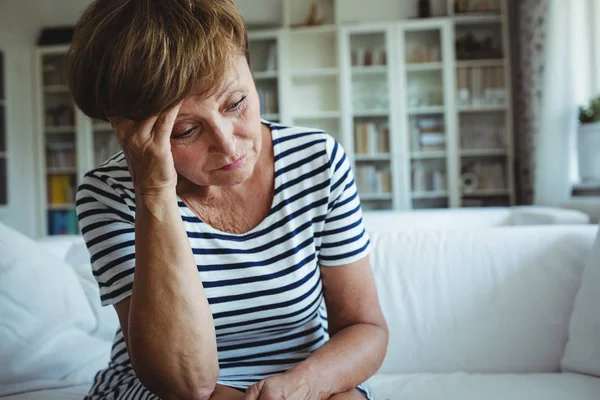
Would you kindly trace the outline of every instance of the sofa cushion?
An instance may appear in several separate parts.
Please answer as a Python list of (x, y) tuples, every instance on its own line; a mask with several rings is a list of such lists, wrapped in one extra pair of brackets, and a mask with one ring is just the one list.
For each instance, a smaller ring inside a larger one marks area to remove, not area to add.
[(73, 268), (77, 275), (88, 301), (97, 320), (97, 325), (92, 334), (104, 340), (112, 342), (119, 327), (119, 319), (113, 306), (108, 306), (104, 307), (101, 305), (99, 288), (96, 280), (93, 275), (88, 249), (83, 241), (72, 246), (66, 254), (65, 259)]
[(377, 400), (396, 400), (400, 399), (421, 400), (508, 400), (597, 400), (600, 396), (600, 379), (576, 374), (478, 374), (452, 373), (448, 374), (377, 375), (369, 380)]
[(453, 231), (411, 231), (396, 233), (371, 234), (373, 246), (371, 261), (383, 310), (390, 328), (390, 341), (386, 357), (380, 372), (387, 373), (452, 372), (456, 371), (512, 373), (558, 372), (566, 341), (570, 317), (586, 257), (592, 247), (596, 231), (594, 226), (564, 227), (514, 227)]
[(564, 371), (573, 371), (600, 377), (600, 249), (600, 235), (596, 240), (593, 248), (588, 257), (582, 276), (580, 289), (577, 295), (569, 327), (569, 337), (561, 364)]
[(97, 371), (107, 364), (111, 344), (93, 337), (90, 332), (96, 325), (96, 320), (77, 278), (71, 267), (26, 237), (0, 224), (0, 296), (2, 303), (0, 310), (0, 396), (36, 389), (43, 389), (90, 383)]

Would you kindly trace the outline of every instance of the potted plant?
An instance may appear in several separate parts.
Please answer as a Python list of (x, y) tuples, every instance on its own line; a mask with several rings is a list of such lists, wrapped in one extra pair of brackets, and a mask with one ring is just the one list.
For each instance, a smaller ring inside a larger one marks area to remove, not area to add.
[(578, 144), (578, 162), (581, 181), (600, 180), (600, 95), (590, 100), (589, 106), (579, 107), (579, 122), (580, 122), (577, 142)]

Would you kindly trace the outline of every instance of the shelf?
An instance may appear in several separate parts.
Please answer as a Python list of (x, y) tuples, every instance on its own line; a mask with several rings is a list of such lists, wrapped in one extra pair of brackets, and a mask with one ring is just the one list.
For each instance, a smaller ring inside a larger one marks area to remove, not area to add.
[(460, 106), (458, 107), (458, 111), (464, 113), (470, 113), (491, 112), (500, 112), (508, 110), (506, 105), (483, 105), (481, 106)]
[(332, 119), (339, 118), (340, 116), (340, 112), (338, 111), (316, 111), (312, 112), (308, 112), (295, 114), (293, 117), (295, 119)]
[(468, 157), (489, 156), (503, 156), (508, 155), (507, 149), (464, 149), (466, 150), (461, 150), (460, 155), (464, 157)]
[(95, 132), (102, 131), (108, 131), (113, 132), (113, 129), (110, 123), (106, 122), (102, 122), (100, 123), (96, 123), (93, 125), (93, 129)]
[(317, 26), (312, 26), (292, 27), (290, 31), (293, 34), (315, 34), (332, 33), (336, 33), (337, 29), (336, 25), (332, 24), (327, 24), (323, 25)]
[(279, 34), (279, 29), (250, 29), (248, 32), (248, 41), (259, 41), (272, 40), (276, 40)]
[(376, 75), (383, 74), (387, 73), (388, 68), (384, 65), (378, 65), (374, 66), (353, 66), (351, 69), (352, 74), (357, 75)]
[(65, 125), (63, 126), (49, 126), (45, 127), (45, 133), (48, 134), (58, 134), (71, 133), (75, 133), (76, 129), (76, 127), (71, 125)]
[(50, 85), (44, 86), (43, 91), (44, 89), (44, 93), (48, 94), (61, 93), (69, 93), (69, 89), (67, 85), (66, 84), (64, 85)]
[(51, 211), (73, 210), (76, 208), (76, 205), (73, 203), (68, 203), (64, 204), (48, 204), (48, 210)]
[(432, 151), (412, 152), (411, 155), (410, 155), (412, 159), (433, 159), (446, 158), (447, 154), (447, 152), (442, 150), (438, 151)]
[(457, 25), (485, 24), (488, 23), (501, 23), (501, 15), (497, 13), (493, 12), (486, 12), (484, 13), (466, 13), (455, 15), (454, 14), (453, 19)]
[(432, 199), (445, 198), (449, 196), (449, 195), (448, 191), (424, 191), (422, 192), (412, 192), (411, 197), (414, 199)]
[(437, 70), (441, 71), (443, 67), (443, 63), (439, 62), (431, 62), (427, 63), (408, 63), (406, 66), (406, 70), (409, 72), (432, 71), (437, 71)]
[(474, 68), (481, 67), (479, 68), (490, 67), (505, 67), (505, 59), (482, 59), (480, 60), (456, 60), (456, 68)]
[(391, 159), (391, 154), (387, 153), (379, 153), (367, 154), (355, 153), (354, 159), (358, 162), (379, 161), (390, 161)]
[(367, 110), (356, 112), (355, 112), (353, 116), (357, 118), (372, 117), (385, 117), (389, 116), (389, 110), (385, 109), (381, 109), (379, 110)]
[(261, 115), (261, 118), (271, 121), (280, 119), (280, 115), (276, 113), (266, 113)]
[(392, 193), (359, 193), (360, 200), (363, 201), (389, 201), (393, 199), (393, 197)]
[(504, 196), (508, 196), (510, 195), (510, 191), (506, 189), (483, 189), (479, 190), (476, 190), (472, 192), (463, 192), (462, 195), (464, 197), (491, 197)]
[(442, 114), (445, 112), (445, 108), (442, 106), (428, 106), (430, 107), (425, 107), (409, 108), (408, 110), (408, 114), (411, 115), (438, 114)]
[(292, 78), (301, 78), (322, 77), (332, 77), (337, 76), (339, 69), (334, 67), (332, 68), (320, 68), (292, 71)]
[(51, 168), (46, 168), (46, 174), (49, 175), (66, 175), (77, 174), (77, 168), (73, 167), (55, 167)]
[(255, 72), (253, 73), (255, 80), (278, 79), (278, 72), (276, 71), (258, 71), (260, 72)]

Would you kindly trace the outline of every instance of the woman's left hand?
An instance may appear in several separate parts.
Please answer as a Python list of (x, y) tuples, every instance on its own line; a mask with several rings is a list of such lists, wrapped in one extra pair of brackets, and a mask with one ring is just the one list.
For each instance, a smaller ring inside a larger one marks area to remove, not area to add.
[(245, 395), (244, 400), (317, 400), (319, 396), (311, 385), (301, 379), (295, 379), (284, 374), (271, 377), (263, 380), (248, 388)]

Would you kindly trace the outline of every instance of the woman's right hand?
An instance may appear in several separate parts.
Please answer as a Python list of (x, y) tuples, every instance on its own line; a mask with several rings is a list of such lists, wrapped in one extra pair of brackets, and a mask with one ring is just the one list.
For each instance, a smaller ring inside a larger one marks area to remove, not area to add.
[(143, 121), (135, 121), (123, 118), (110, 118), (111, 126), (116, 133), (117, 139), (125, 155), (134, 186), (136, 196), (143, 195), (156, 195), (176, 190), (177, 176), (171, 152), (170, 139), (174, 123), (178, 114), (181, 104), (178, 104), (159, 116), (155, 116)]

